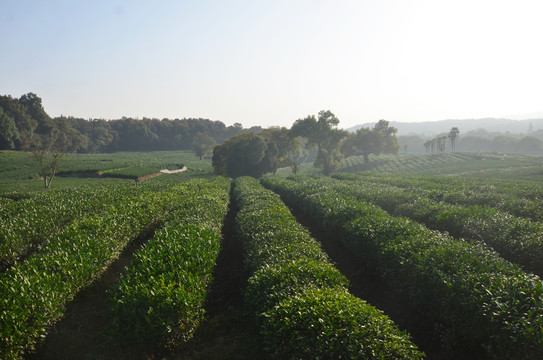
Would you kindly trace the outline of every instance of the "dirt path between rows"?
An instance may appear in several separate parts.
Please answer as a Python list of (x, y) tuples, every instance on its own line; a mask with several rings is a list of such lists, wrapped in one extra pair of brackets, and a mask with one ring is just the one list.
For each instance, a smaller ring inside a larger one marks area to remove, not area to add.
[(243, 259), (242, 246), (234, 231), (234, 223), (237, 209), (235, 204), (231, 204), (222, 229), (223, 241), (213, 275), (213, 279), (205, 306), (206, 314), (204, 320), (191, 341), (179, 348), (171, 350), (143, 348), (136, 343), (122, 344), (109, 330), (112, 326), (107, 291), (118, 281), (126, 266), (130, 264), (133, 254), (152, 237), (156, 227), (135, 240), (96, 282), (82, 291), (67, 307), (65, 317), (51, 329), (45, 341), (34, 353), (26, 355), (25, 359), (35, 360), (82, 359), (150, 360), (161, 359), (192, 360), (220, 360), (233, 359), (246, 360), (264, 358), (258, 332), (253, 321), (244, 309), (243, 290), (248, 278), (243, 270)]
[(117, 261), (112, 263), (102, 276), (87, 288), (81, 291), (67, 307), (64, 318), (57, 323), (50, 331), (43, 344), (37, 348), (36, 352), (25, 356), (25, 359), (39, 360), (80, 359), (153, 359), (152, 349), (142, 349), (136, 344), (122, 344), (113, 336), (108, 331), (112, 326), (109, 314), (109, 305), (107, 291), (118, 281), (126, 266), (130, 264), (133, 254), (148, 240), (152, 237), (157, 226), (154, 226), (134, 240), (123, 252)]
[[(429, 320), (423, 318), (420, 314), (416, 314), (398, 298), (392, 297), (393, 293), (380, 279), (373, 269), (363, 264), (354, 256), (352, 252), (344, 247), (338, 238), (338, 234), (322, 228), (322, 225), (314, 221), (295, 209), (290, 210), (300, 223), (310, 230), (313, 237), (318, 240), (338, 270), (347, 277), (350, 283), (349, 290), (352, 294), (366, 301), (383, 312), (397, 324), (399, 328), (410, 333), (419, 349), (425, 352), (428, 359), (436, 360), (451, 360), (456, 359), (441, 348), (439, 338), (433, 328), (433, 323)], [(471, 356), (466, 354), (465, 360), (472, 359), (480, 359), (478, 353)]]
[(206, 313), (205, 318), (192, 340), (181, 349), (172, 353), (169, 359), (182, 360), (225, 360), (230, 359), (245, 360), (262, 359), (266, 357), (263, 353), (259, 335), (253, 321), (244, 309), (243, 290), (247, 281), (247, 276), (243, 269), (243, 254), (242, 245), (234, 230), (234, 225), (237, 209), (234, 197), (231, 195), (231, 203), (222, 229), (223, 241), (221, 250), (218, 256), (213, 275), (214, 279), (210, 287), (205, 306)]

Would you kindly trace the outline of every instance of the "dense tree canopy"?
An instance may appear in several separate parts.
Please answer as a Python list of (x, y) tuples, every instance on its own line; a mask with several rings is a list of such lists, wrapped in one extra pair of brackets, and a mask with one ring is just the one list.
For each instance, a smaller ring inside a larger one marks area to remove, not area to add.
[(231, 138), (222, 144), (215, 147), (213, 153), (212, 162), (214, 170), (216, 174), (230, 177), (251, 176), (257, 178), (270, 170), (268, 167), (270, 162), (268, 158), (276, 153), (276, 148), (272, 147), (268, 148), (268, 145), (263, 137), (257, 134), (250, 132), (245, 132)]
[(0, 106), (0, 150), (7, 149), (16, 149), (20, 148), (21, 142), (20, 135), (13, 117), (11, 117), (5, 113), (3, 109)]
[(212, 137), (205, 133), (198, 132), (194, 138), (192, 146), (193, 151), (195, 151), (196, 155), (202, 160), (203, 158), (212, 154), (214, 146), (216, 145), (216, 141)]
[(384, 153), (398, 154), (399, 146), (396, 139), (396, 135), (397, 129), (393, 127), (389, 126), (389, 122), (385, 120), (380, 120), (372, 129), (368, 128), (362, 128), (357, 130), (356, 133), (349, 135), (342, 144), (341, 149), (345, 156), (358, 155), (363, 155), (366, 163), (369, 161), (369, 155), (372, 154), (378, 155)]
[(23, 140), (31, 135), (38, 125), (38, 121), (31, 117), (25, 106), (17, 99), (10, 96), (0, 96), (0, 109), (3, 109), (0, 113), (0, 127), (7, 132), (2, 132), (2, 139), (0, 139), (0, 150), (21, 150), (23, 145)]
[(339, 123), (339, 119), (329, 110), (318, 112), (318, 119), (313, 115), (297, 120), (293, 125), (291, 129), (291, 137), (295, 138), (299, 136), (307, 139), (307, 146), (317, 146), (317, 156), (314, 165), (323, 168), (323, 172), (326, 176), (337, 169), (342, 158), (339, 148), (340, 141), (347, 135), (346, 131), (336, 128)]
[[(69, 128), (78, 134), (79, 143), (77, 147), (78, 152), (92, 153), (98, 152), (135, 151), (177, 150), (191, 150), (198, 134), (205, 134), (219, 144), (231, 137), (243, 131), (241, 124), (237, 123), (227, 127), (223, 122), (204, 119), (151, 119), (147, 118), (137, 119), (124, 117), (116, 120), (88, 119), (61, 116), (56, 118), (49, 117), (43, 107), (41, 98), (33, 93), (28, 93), (17, 99), (10, 96), (0, 96), (0, 150), (22, 150), (24, 144), (37, 134), (45, 135), (50, 134), (61, 128)], [(261, 127), (255, 127), (248, 130), (255, 131), (262, 131)]]

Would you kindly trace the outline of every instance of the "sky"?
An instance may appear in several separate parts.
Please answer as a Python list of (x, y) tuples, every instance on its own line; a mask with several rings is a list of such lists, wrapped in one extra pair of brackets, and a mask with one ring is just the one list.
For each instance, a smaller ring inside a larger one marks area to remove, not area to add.
[(113, 119), (128, 117), (169, 119), (194, 117), (221, 121), (228, 125), (240, 123), (245, 127), (291, 126), (295, 120), (329, 109), (339, 118), (341, 128), (381, 120), (412, 122), (491, 117), (530, 117), (533, 113), (543, 117), (543, 0), (360, 0), (356, 1), (328, 0), (120, 1), (106, 0), (0, 0), (0, 94), (16, 97), (32, 92), (40, 97), (49, 116)]

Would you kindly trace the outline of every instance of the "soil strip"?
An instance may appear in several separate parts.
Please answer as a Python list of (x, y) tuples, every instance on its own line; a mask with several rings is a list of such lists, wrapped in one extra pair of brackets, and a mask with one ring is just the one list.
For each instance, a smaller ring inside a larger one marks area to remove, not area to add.
[[(405, 304), (399, 298), (393, 297), (394, 292), (384, 284), (374, 270), (359, 261), (350, 250), (346, 249), (337, 237), (337, 233), (323, 229), (322, 225), (304, 215), (298, 210), (290, 208), (293, 214), (300, 223), (309, 229), (313, 237), (318, 240), (338, 270), (347, 277), (350, 283), (349, 290), (352, 294), (366, 301), (383, 312), (397, 324), (399, 328), (410, 333), (415, 344), (426, 353), (428, 359), (451, 360), (456, 358), (448, 353), (441, 347), (439, 338), (433, 328), (432, 322), (415, 313)], [(468, 354), (464, 359), (481, 359), (480, 354), (473, 354), (473, 358)]]
[(77, 359), (154, 359), (151, 349), (140, 349), (137, 344), (122, 344), (108, 332), (112, 325), (109, 313), (108, 291), (114, 283), (118, 281), (126, 266), (130, 264), (133, 254), (141, 248), (153, 235), (159, 224), (157, 224), (134, 240), (122, 253), (118, 259), (111, 264), (104, 274), (91, 285), (79, 293), (74, 300), (67, 307), (64, 318), (51, 329), (43, 344), (34, 353), (26, 355), (25, 359), (43, 360)]
[(222, 231), (223, 239), (222, 247), (217, 259), (213, 275), (214, 278), (205, 304), (206, 316), (192, 340), (183, 347), (171, 355), (171, 359), (186, 360), (218, 360), (235, 359), (244, 360), (264, 358), (258, 332), (253, 321), (244, 309), (243, 290), (247, 281), (247, 276), (243, 266), (243, 254), (242, 245), (234, 230), (234, 224), (238, 206), (232, 202), (236, 199), (231, 195), (231, 201)]

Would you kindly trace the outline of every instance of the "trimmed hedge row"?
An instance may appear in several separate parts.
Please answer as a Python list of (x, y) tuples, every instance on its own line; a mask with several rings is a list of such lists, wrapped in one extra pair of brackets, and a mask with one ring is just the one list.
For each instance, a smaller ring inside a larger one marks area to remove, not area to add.
[(128, 340), (136, 340), (148, 346), (170, 343), (178, 344), (187, 341), (193, 335), (204, 315), (204, 304), (221, 242), (221, 229), (227, 210), (229, 199), (230, 179), (217, 178), (213, 181), (193, 180), (176, 187), (179, 198), (163, 225), (146, 244), (141, 250), (134, 254), (132, 261), (125, 274), (110, 294), (112, 316), (116, 332)]
[(129, 242), (158, 221), (171, 208), (172, 194), (165, 193), (143, 192), (138, 196), (132, 196), (114, 205), (110, 205), (107, 210), (79, 222), (70, 224), (67, 229), (56, 235), (43, 250), (16, 264), (0, 275), (0, 357), (4, 359), (13, 359), (21, 357), (24, 352), (34, 349), (37, 342), (46, 336), (48, 328), (64, 315), (65, 305), (73, 299), (78, 292), (98, 278), (119, 255)]
[(405, 190), (392, 186), (368, 182), (357, 181), (356, 183), (349, 182), (335, 187), (341, 193), (371, 202), (384, 209), (395, 216), (406, 216), (433, 229), (448, 233), (457, 238), (465, 238), (482, 242), (490, 246), (506, 259), (522, 266), (526, 271), (533, 272), (538, 275), (543, 275), (543, 223), (533, 221), (506, 213), (489, 207), (475, 206), (470, 207), (434, 201), (409, 190)]
[(477, 205), (491, 207), (511, 214), (516, 216), (525, 217), (535, 221), (541, 221), (543, 217), (543, 209), (541, 205), (543, 190), (540, 184), (535, 184), (531, 182), (514, 182), (495, 179), (476, 180), (464, 179), (460, 180), (448, 177), (412, 176), (404, 176), (392, 175), (385, 177), (375, 174), (370, 175), (354, 174), (337, 174), (335, 178), (351, 180), (368, 183), (387, 184), (399, 187), (417, 195), (429, 198), (436, 201), (441, 201), (455, 205), (473, 206)]
[(67, 227), (70, 222), (79, 220), (99, 212), (105, 208), (104, 204), (108, 204), (119, 200), (120, 196), (134, 196), (141, 188), (123, 186), (91, 187), (82, 187), (68, 191), (62, 190), (54, 190), (43, 193), (38, 193), (30, 198), (7, 202), (0, 202), (0, 271), (8, 268), (21, 258), (46, 245), (48, 240)]
[(433, 320), (445, 348), (462, 358), (462, 353), (482, 351), (494, 359), (539, 359), (543, 351), (543, 285), (538, 277), (524, 272), (514, 265), (501, 258), (497, 253), (479, 244), (462, 242), (402, 217), (393, 217), (381, 209), (358, 199), (344, 191), (336, 191), (343, 186), (339, 180), (319, 178), (297, 177), (290, 180), (270, 175), (260, 180), (265, 186), (281, 194), (286, 203), (319, 221), (329, 230), (339, 234), (338, 238), (363, 262), (374, 267), (391, 289), (418, 313)]
[(245, 254), (245, 262), (250, 275), (245, 294), (247, 306), (257, 315), (266, 349), (273, 358), (307, 358), (318, 359), (341, 358), (366, 359), (418, 359), (425, 356), (411, 342), (408, 335), (400, 331), (389, 318), (365, 302), (348, 293), (346, 279), (329, 261), (319, 245), (295, 219), (277, 195), (263, 188), (254, 178), (239, 178), (234, 181), (233, 194), (236, 198), (239, 209), (236, 219), (236, 230), (242, 242)]

